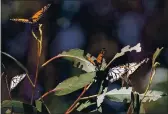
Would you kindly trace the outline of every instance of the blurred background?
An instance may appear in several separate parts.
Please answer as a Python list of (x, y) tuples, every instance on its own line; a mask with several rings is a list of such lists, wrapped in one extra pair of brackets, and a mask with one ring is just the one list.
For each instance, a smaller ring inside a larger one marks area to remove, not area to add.
[[(38, 23), (43, 23), (43, 49), (40, 64), (55, 56), (63, 51), (75, 48), (80, 48), (93, 55), (96, 57), (102, 48), (106, 48), (105, 58), (108, 63), (116, 53), (120, 51), (120, 49), (127, 45), (133, 46), (141, 42), (142, 52), (139, 53), (131, 52), (116, 60), (110, 67), (131, 62), (139, 61), (147, 57), (151, 58), (157, 47), (165, 47), (157, 60), (161, 64), (158, 68), (151, 88), (163, 91), (167, 91), (168, 83), (167, 79), (168, 77), (168, 6), (168, 0), (54, 0), (50, 0), (51, 6)], [(3, 51), (11, 55), (21, 62), (28, 69), (32, 79), (33, 80), (35, 76), (37, 47), (36, 42), (31, 33), (32, 28), (35, 29), (38, 27), (28, 24), (13, 22), (8, 19), (13, 18), (29, 18), (36, 12), (49, 3), (47, 0), (21, 0), (2, 0), (2, 17), (1, 15), (2, 33), (1, 45)], [(35, 98), (36, 99), (45, 92), (54, 88), (57, 84), (70, 76), (73, 72), (72, 65), (64, 60), (56, 60), (49, 64), (44, 68), (40, 70), (37, 88)], [(138, 92), (143, 92), (148, 82), (148, 73), (150, 72), (151, 64), (151, 63), (142, 66), (132, 77), (133, 86)], [(20, 99), (26, 102), (30, 102), (32, 88), (26, 78), (17, 89), (11, 92), (14, 99)], [(67, 108), (68, 104), (72, 103), (74, 99), (81, 93), (76, 92), (71, 96), (67, 96), (61, 97), (62, 101), (60, 102), (58, 98), (55, 98), (55, 101), (46, 98), (48, 105), (54, 109), (61, 112)], [(2, 62), (6, 68), (6, 71), (8, 75), (8, 85), (10, 82), (11, 78), (23, 72), (16, 64), (15, 62), (3, 55), (2, 56)], [(167, 103), (164, 98), (153, 103), (149, 103), (146, 105), (146, 111), (152, 113), (162, 113), (168, 112), (167, 107)], [(104, 112), (115, 112), (125, 110), (123, 104), (118, 104), (105, 101), (105, 107)], [(2, 79), (2, 100), (9, 99), (5, 79), (5, 75)], [(117, 83), (109, 84), (110, 89), (121, 86)], [(55, 105), (54, 102), (60, 103), (62, 105)]]

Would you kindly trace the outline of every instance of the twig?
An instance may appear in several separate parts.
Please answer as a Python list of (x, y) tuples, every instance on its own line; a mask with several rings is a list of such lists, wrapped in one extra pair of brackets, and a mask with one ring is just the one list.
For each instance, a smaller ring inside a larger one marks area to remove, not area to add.
[(33, 101), (35, 90), (38, 77), (38, 73), (39, 63), (39, 59), (37, 60), (36, 73), (35, 80), (33, 89), (32, 92), (31, 103), (32, 105)]
[(76, 100), (65, 113), (66, 114), (68, 114), (73, 111), (73, 108), (83, 95), (86, 91), (87, 86), (85, 86), (82, 92)]
[(49, 109), (46, 104), (45, 104), (43, 99), (41, 99), (41, 100), (43, 104), (46, 108), (49, 114), (51, 114), (50, 110)]
[(48, 95), (56, 91), (54, 88), (53, 90), (51, 90), (43, 94), (38, 100), (40, 100), (47, 96)]
[(38, 76), (38, 72), (40, 59), (42, 48), (42, 29), (41, 31), (42, 24), (39, 24), (39, 25), (40, 39), (37, 38), (37, 37), (33, 31), (32, 29), (32, 33), (34, 37), (37, 41), (38, 49), (36, 50), (38, 50), (37, 54), (38, 52), (37, 57), (37, 61), (36, 70), (35, 79), (34, 86), (32, 91), (31, 104), (33, 103), (33, 99), (34, 95), (37, 82)]
[(80, 99), (84, 94), (90, 87), (92, 85), (92, 81), (90, 84), (85, 86), (82, 92), (76, 100), (69, 108), (65, 113), (66, 114), (68, 114), (72, 112), (75, 108), (74, 108)]
[(132, 101), (127, 111), (127, 114), (132, 114)]
[(9, 97), (12, 101), (12, 97), (11, 96), (9, 87), (7, 79), (7, 74), (5, 77), (5, 81), (7, 86)]
[(84, 100), (97, 97), (99, 95), (90, 95), (92, 96), (84, 97), (80, 98), (80, 100)]
[(157, 62), (155, 62), (156, 59), (160, 53), (162, 51), (163, 47), (161, 49), (157, 48), (157, 49), (153, 55), (152, 62), (152, 68), (150, 76), (149, 82), (146, 89), (143, 97), (141, 101), (144, 99), (152, 83), (154, 75), (155, 75), (156, 71), (157, 64), (158, 65), (160, 64)]

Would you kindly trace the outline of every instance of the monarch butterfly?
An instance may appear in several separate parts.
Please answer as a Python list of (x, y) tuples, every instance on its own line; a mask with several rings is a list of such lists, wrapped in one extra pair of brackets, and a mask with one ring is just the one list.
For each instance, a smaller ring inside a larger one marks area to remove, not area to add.
[(37, 12), (29, 19), (24, 19), (20, 18), (16, 19), (9, 19), (16, 22), (28, 23), (33, 24), (37, 22), (42, 16), (44, 13), (45, 12), (46, 12), (48, 8), (49, 8), (51, 4), (47, 4), (47, 5), (42, 8), (42, 9)]
[(102, 63), (105, 52), (105, 48), (103, 48), (95, 60), (92, 58), (88, 56), (87, 57), (88, 61), (89, 61), (94, 65), (98, 65), (96, 66), (101, 65), (101, 63)]
[(98, 64), (101, 64), (105, 53), (105, 48), (103, 48), (99, 54), (96, 60)]
[(110, 81), (111, 83), (119, 79), (120, 78), (124, 78), (122, 77), (125, 73), (127, 76), (127, 80), (131, 74), (135, 72), (135, 70), (137, 70), (141, 65), (149, 60), (150, 59), (146, 58), (145, 59), (138, 63), (128, 63), (125, 65), (117, 66), (113, 68), (110, 69), (108, 73), (108, 75), (106, 79)]
[(11, 79), (10, 90), (14, 89), (24, 78), (25, 78), (26, 74), (23, 74), (15, 76)]

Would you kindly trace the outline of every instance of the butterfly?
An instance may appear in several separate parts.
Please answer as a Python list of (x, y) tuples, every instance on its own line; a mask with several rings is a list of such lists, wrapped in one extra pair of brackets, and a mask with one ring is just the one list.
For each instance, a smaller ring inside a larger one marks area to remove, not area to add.
[(110, 81), (111, 83), (121, 78), (124, 79), (123, 77), (126, 73), (126, 78), (128, 79), (130, 75), (134, 73), (141, 65), (149, 60), (149, 58), (145, 58), (145, 59), (138, 63), (133, 62), (135, 63), (128, 63), (124, 65), (118, 66), (112, 68), (108, 71), (108, 75), (106, 79)]
[(13, 19), (9, 19), (12, 21), (26, 23), (33, 24), (37, 22), (38, 20), (39, 22), (39, 20), (48, 9), (49, 8), (51, 4), (48, 4), (45, 6), (40, 10), (35, 13), (32, 17), (28, 19), (19, 18)]
[(26, 76), (26, 74), (22, 74), (20, 75), (15, 76), (11, 79), (10, 90), (12, 90), (23, 80)]
[(92, 63), (92, 64), (96, 66), (100, 69), (100, 68), (102, 64), (105, 52), (106, 51), (105, 48), (103, 48), (98, 55), (96, 59), (94, 58), (89, 57), (91, 56), (87, 56), (87, 60)]

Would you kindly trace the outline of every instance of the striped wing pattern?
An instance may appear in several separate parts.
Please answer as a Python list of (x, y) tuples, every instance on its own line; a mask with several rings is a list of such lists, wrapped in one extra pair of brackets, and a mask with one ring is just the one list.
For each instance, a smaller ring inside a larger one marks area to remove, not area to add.
[(22, 75), (18, 75), (14, 77), (11, 79), (10, 90), (12, 90), (25, 78), (26, 74), (20, 74)]
[(108, 75), (106, 79), (110, 81), (111, 83), (121, 78), (124, 78), (122, 77), (125, 73), (126, 74), (128, 79), (129, 77), (129, 76), (135, 72), (141, 65), (149, 60), (150, 59), (146, 58), (145, 59), (138, 63), (127, 63), (126, 65), (118, 66), (114, 67), (109, 70)]

